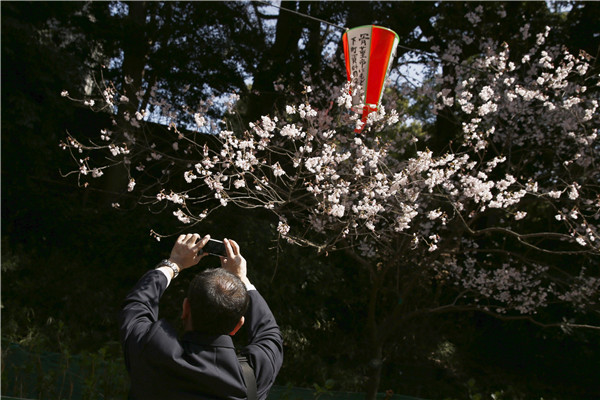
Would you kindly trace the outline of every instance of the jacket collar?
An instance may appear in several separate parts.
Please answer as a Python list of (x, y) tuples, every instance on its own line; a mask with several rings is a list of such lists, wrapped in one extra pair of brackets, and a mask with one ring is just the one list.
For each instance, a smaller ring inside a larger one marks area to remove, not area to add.
[(228, 335), (216, 335), (204, 334), (200, 332), (196, 331), (185, 332), (181, 340), (185, 342), (190, 342), (194, 344), (201, 345), (216, 347), (223, 347), (234, 348), (233, 339)]

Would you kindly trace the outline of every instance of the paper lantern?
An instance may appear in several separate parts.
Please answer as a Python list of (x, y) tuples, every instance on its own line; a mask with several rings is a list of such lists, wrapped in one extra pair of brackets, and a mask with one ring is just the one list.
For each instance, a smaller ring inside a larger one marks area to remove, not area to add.
[[(343, 36), (343, 42), (348, 82), (353, 78), (355, 83), (361, 86), (361, 91), (354, 90), (353, 97), (353, 106), (355, 111), (362, 112), (362, 122), (365, 122), (369, 113), (377, 110), (383, 93), (384, 84), (392, 64), (399, 41), (398, 35), (390, 29), (373, 25), (367, 25), (347, 30)], [(359, 133), (363, 128), (355, 130)]]

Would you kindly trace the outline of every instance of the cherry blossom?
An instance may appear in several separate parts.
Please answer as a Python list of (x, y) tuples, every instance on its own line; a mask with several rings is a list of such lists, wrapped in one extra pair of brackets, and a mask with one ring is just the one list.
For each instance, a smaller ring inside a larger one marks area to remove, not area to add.
[[(78, 168), (73, 173), (81, 179), (101, 176), (108, 165), (93, 166), (79, 154), (101, 152), (116, 165), (124, 166), (128, 176), (127, 191), (133, 191), (151, 169), (160, 173), (153, 188), (145, 188), (141, 200), (151, 204), (162, 204), (184, 225), (200, 222), (218, 207), (266, 208), (278, 218), (277, 233), (290, 242), (327, 251), (349, 249), (375, 272), (393, 265), (420, 282), (434, 282), (441, 286), (456, 287), (456, 297), (446, 307), (476, 309), (500, 315), (535, 316), (555, 302), (566, 302), (578, 313), (598, 303), (600, 284), (598, 270), (589, 268), (600, 255), (600, 189), (600, 149), (597, 89), (600, 78), (593, 70), (586, 54), (574, 55), (561, 46), (547, 46), (551, 28), (536, 34), (525, 24), (513, 40), (533, 41), (526, 54), (512, 54), (509, 43), (498, 44), (480, 37), (480, 55), (463, 61), (462, 43), (452, 42), (431, 71), (438, 74), (440, 63), (451, 63), (453, 75), (435, 75), (431, 86), (419, 88), (419, 94), (430, 98), (432, 115), (450, 109), (457, 121), (458, 131), (445, 151), (430, 151), (427, 135), (417, 135), (400, 111), (383, 104), (366, 119), (362, 133), (354, 133), (355, 127), (363, 125), (353, 101), (361, 89), (352, 82), (323, 94), (307, 84), (302, 99), (288, 102), (281, 115), (266, 115), (238, 130), (227, 126), (213, 135), (197, 135), (198, 129), (208, 127), (208, 103), (193, 112), (180, 111), (152, 95), (151, 103), (159, 105), (170, 118), (168, 148), (160, 148), (146, 136), (129, 134), (131, 124), (101, 131), (101, 143), (84, 145), (70, 135), (59, 146), (71, 152)], [(549, 256), (575, 255), (586, 263), (565, 273)], [(92, 108), (129, 100), (113, 90), (104, 89)], [(482, 7), (465, 16), (473, 25), (481, 22)], [(187, 115), (192, 130), (178, 125), (176, 115)], [(145, 124), (143, 110), (130, 119)], [(227, 107), (235, 107), (236, 96), (230, 97)], [(331, 105), (321, 110), (310, 102)], [(139, 166), (128, 168), (133, 160)]]

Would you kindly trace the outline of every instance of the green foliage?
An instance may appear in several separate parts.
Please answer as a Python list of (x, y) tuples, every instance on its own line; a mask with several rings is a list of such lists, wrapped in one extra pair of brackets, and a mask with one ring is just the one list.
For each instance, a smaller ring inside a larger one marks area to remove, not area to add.
[(2, 393), (8, 395), (22, 397), (58, 400), (120, 399), (126, 396), (128, 389), (128, 378), (123, 359), (115, 350), (114, 345), (108, 344), (95, 352), (86, 352), (79, 354), (72, 354), (68, 349), (64, 349), (59, 353), (44, 353), (3, 341), (2, 350), (3, 367), (2, 372)]
[(461, 399), (478, 400), (483, 400), (487, 399), (496, 400), (520, 400), (529, 399), (533, 400), (556, 399), (537, 396), (530, 397), (526, 397), (514, 392), (509, 386), (508, 389), (496, 390), (491, 392), (481, 389), (478, 385), (475, 379), (471, 378), (464, 385), (464, 397), (454, 398), (456, 397), (449, 397), (444, 400), (457, 400)]

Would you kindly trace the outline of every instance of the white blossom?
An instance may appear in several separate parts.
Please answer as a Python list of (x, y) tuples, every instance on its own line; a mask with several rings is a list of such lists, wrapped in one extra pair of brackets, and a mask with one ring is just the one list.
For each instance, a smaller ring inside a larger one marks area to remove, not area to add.
[(546, 194), (550, 197), (556, 199), (560, 198), (560, 197), (562, 193), (561, 191), (550, 191)]
[(574, 183), (574, 184), (570, 186), (570, 190), (568, 195), (569, 199), (574, 200), (576, 200), (579, 196), (578, 188), (581, 187), (576, 183)]
[(194, 120), (197, 126), (198, 127), (200, 128), (206, 125), (206, 119), (199, 113), (195, 113), (194, 116)]
[(520, 220), (525, 218), (527, 214), (527, 212), (521, 211), (517, 211), (514, 216), (515, 220)]
[(197, 179), (197, 176), (192, 172), (194, 171), (186, 171), (184, 174), (184, 179), (185, 179), (187, 183), (192, 183), (193, 180)]
[(484, 86), (481, 91), (480, 90), (479, 96), (482, 100), (486, 102), (493, 98), (494, 93), (493, 89), (489, 86)]
[(178, 211), (173, 212), (173, 216), (174, 214), (178, 219), (180, 221), (185, 224), (189, 224), (191, 221), (190, 217), (185, 214), (181, 209), (176, 210)]
[(289, 233), (290, 227), (285, 221), (281, 221), (281, 219), (278, 223), (277, 230), (281, 235), (285, 237)]
[(427, 215), (428, 219), (433, 220), (437, 219), (438, 218), (442, 215), (442, 212), (439, 210), (432, 210), (434, 211), (430, 211)]

